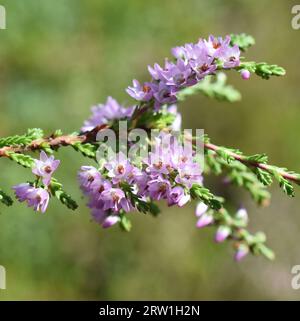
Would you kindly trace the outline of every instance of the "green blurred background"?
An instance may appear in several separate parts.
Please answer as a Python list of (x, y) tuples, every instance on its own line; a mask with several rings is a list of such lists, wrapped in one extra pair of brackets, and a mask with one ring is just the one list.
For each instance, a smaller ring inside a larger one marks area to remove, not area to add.
[[(124, 90), (133, 78), (148, 80), (146, 65), (161, 61), (170, 54), (170, 47), (193, 41), (210, 34), (221, 35), (244, 32), (252, 34), (258, 43), (246, 54), (247, 58), (281, 65), (287, 69), (287, 76), (266, 81), (253, 76), (248, 82), (240, 80), (239, 75), (230, 73), (230, 81), (242, 92), (243, 100), (235, 104), (219, 103), (200, 96), (191, 98), (179, 107), (183, 114), (185, 128), (204, 128), (215, 143), (238, 148), (249, 154), (267, 152), (272, 163), (300, 171), (299, 125), (300, 117), (299, 65), (300, 32), (291, 28), (291, 7), (298, 2), (283, 0), (241, 1), (157, 0), (91, 0), (87, 1), (71, 0), (10, 0), (1, 2), (7, 10), (7, 30), (0, 30), (0, 136), (22, 133), (29, 127), (42, 127), (48, 134), (59, 127), (66, 132), (78, 129), (90, 113), (89, 109), (92, 104), (105, 101), (108, 94), (125, 104), (132, 103)], [(72, 150), (66, 148), (58, 153), (63, 162), (56, 175), (72, 195), (78, 199), (80, 206), (76, 212), (69, 211), (53, 199), (45, 215), (37, 214), (23, 204), (16, 203), (12, 208), (0, 208), (0, 263), (7, 269), (7, 290), (0, 291), (0, 299), (110, 299), (190, 299), (300, 299), (300, 292), (291, 288), (291, 266), (300, 263), (299, 243), (300, 239), (300, 189), (295, 199), (289, 199), (274, 185), (271, 205), (265, 209), (257, 208), (246, 193), (235, 188), (226, 189), (216, 180), (208, 180), (210, 187), (219, 194), (228, 196), (232, 207), (237, 207), (242, 203), (249, 209), (252, 231), (263, 230), (268, 234), (268, 243), (277, 253), (276, 262), (270, 263), (262, 258), (250, 257), (238, 265), (231, 260), (233, 252), (228, 244), (214, 245), (212, 229), (200, 230), (195, 229), (194, 204), (184, 209), (164, 208), (161, 216), (157, 219), (140, 214), (133, 214), (134, 227), (130, 235), (115, 228), (104, 230), (91, 222), (76, 181), (76, 173), (80, 165), (90, 163)], [(31, 177), (30, 171), (17, 166), (8, 160), (2, 159), (0, 174), (1, 186), (8, 191), (11, 185), (25, 181)]]

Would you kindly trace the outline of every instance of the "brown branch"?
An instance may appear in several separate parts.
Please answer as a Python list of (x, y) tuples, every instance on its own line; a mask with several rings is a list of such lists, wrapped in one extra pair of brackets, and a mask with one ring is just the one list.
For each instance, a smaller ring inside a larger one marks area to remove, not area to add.
[[(272, 165), (270, 165), (253, 161), (248, 160), (247, 157), (238, 154), (227, 150), (227, 153), (236, 160), (246, 165), (247, 166), (258, 168), (268, 172), (268, 173), (272, 174), (274, 169)], [(289, 173), (283, 170), (282, 169), (279, 173), (281, 176), (290, 181), (300, 184), (300, 179), (299, 175)], [(222, 149), (218, 146), (210, 143), (204, 143), (204, 148), (217, 152), (217, 151)]]
[(29, 145), (23, 146), (19, 145), (13, 146), (5, 146), (0, 149), (0, 157), (9, 157), (9, 152), (20, 153), (34, 151), (42, 149), (45, 144), (51, 148), (56, 149), (62, 146), (67, 146), (72, 145), (78, 142), (83, 143), (96, 142), (96, 137), (99, 131), (106, 129), (109, 126), (105, 125), (99, 125), (90, 131), (83, 133), (79, 135), (63, 135), (54, 137), (52, 134), (51, 136), (35, 140), (32, 141)]
[[(74, 144), (78, 142), (83, 143), (95, 143), (97, 135), (99, 131), (107, 129), (109, 126), (105, 124), (103, 125), (99, 125), (90, 131), (83, 133), (79, 135), (64, 135), (55, 137), (52, 135), (48, 137), (43, 138), (32, 141), (29, 145), (25, 146), (5, 146), (0, 149), (0, 157), (9, 157), (9, 152), (21, 153), (39, 150), (43, 149), (43, 145), (47, 144), (51, 148), (55, 150), (62, 146), (69, 146)], [(235, 153), (231, 151), (227, 150), (228, 155), (232, 157), (236, 160), (244, 164), (249, 167), (259, 168), (272, 174), (274, 170), (274, 166), (249, 160), (245, 156)], [(281, 176), (290, 181), (300, 184), (300, 179), (299, 175), (290, 173), (282, 170), (278, 172)], [(216, 152), (222, 148), (216, 145), (209, 143), (204, 143), (204, 148)]]

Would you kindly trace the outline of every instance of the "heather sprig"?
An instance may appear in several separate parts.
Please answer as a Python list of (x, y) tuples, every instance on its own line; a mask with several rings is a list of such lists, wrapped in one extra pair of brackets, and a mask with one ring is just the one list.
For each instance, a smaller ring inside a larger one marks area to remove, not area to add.
[[(197, 42), (175, 47), (171, 50), (172, 58), (166, 59), (164, 63), (148, 66), (149, 78), (144, 82), (136, 80), (125, 90), (134, 101), (131, 106), (125, 107), (109, 96), (105, 103), (92, 106), (91, 115), (79, 130), (67, 135), (60, 130), (47, 137), (40, 128), (29, 129), (25, 134), (0, 138), (0, 157), (7, 158), (26, 168), (30, 168), (35, 177), (32, 181), (19, 184), (12, 187), (19, 202), (25, 202), (36, 211), (45, 212), (50, 201), (55, 198), (68, 208), (73, 210), (77, 209), (77, 204), (69, 194), (65, 192), (62, 185), (53, 175), (59, 167), (60, 162), (53, 154), (61, 148), (70, 146), (74, 151), (95, 161), (94, 166), (82, 165), (78, 173), (79, 185), (90, 209), (92, 219), (105, 229), (118, 224), (125, 232), (132, 228), (130, 212), (148, 213), (156, 217), (160, 212), (157, 202), (162, 200), (169, 206), (183, 207), (192, 201), (196, 202), (197, 229), (209, 226), (216, 227), (215, 240), (218, 244), (226, 240), (231, 241), (235, 250), (234, 259), (239, 261), (249, 253), (260, 254), (269, 259), (275, 258), (273, 253), (265, 244), (266, 238), (262, 231), (252, 235), (247, 229), (249, 219), (247, 211), (243, 208), (233, 211), (222, 195), (216, 195), (205, 186), (205, 177), (211, 173), (222, 177), (223, 184), (231, 184), (245, 188), (259, 205), (268, 205), (270, 201), (269, 185), (276, 181), (287, 195), (294, 196), (294, 184), (300, 184), (300, 174), (269, 164), (267, 156), (263, 154), (244, 155), (240, 150), (212, 144), (207, 136), (190, 136), (183, 132), (173, 136), (173, 131), (180, 131), (182, 118), (177, 105), (190, 96), (200, 93), (220, 101), (234, 102), (241, 99), (241, 94), (227, 82), (227, 71), (238, 72), (243, 80), (252, 80), (251, 75), (255, 74), (264, 79), (285, 74), (285, 70), (277, 65), (260, 62), (247, 61), (240, 55), (255, 44), (254, 38), (245, 34), (222, 37), (209, 36), (207, 40), (200, 38)], [(133, 158), (122, 150), (135, 147), (135, 143), (127, 138), (124, 143), (124, 132), (119, 127), (120, 121), (125, 122), (128, 130), (143, 130), (146, 135), (145, 141), (140, 144), (139, 151), (147, 153), (140, 157), (138, 149), (134, 149)], [(106, 157), (113, 149), (108, 148), (105, 155), (101, 153), (104, 143), (99, 139), (102, 135), (115, 136), (118, 147), (112, 157)], [(0, 188), (0, 201), (7, 206), (12, 205), (12, 198)], [(197, 138), (204, 150), (203, 161), (197, 157)], [(186, 140), (191, 143), (192, 149), (184, 149), (181, 143)], [(152, 130), (158, 130), (160, 135), (152, 137)], [(163, 142), (167, 137), (170, 143), (166, 149)], [(35, 151), (39, 153), (39, 160), (34, 157)]]

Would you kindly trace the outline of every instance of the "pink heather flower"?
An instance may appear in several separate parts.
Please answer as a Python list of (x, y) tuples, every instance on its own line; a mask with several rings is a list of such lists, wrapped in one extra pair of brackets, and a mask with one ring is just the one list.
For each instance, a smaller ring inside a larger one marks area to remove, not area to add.
[(227, 226), (220, 226), (217, 230), (217, 231), (215, 235), (215, 241), (219, 243), (222, 242), (230, 235), (231, 231), (229, 227)]
[(205, 203), (201, 202), (199, 203), (198, 203), (195, 211), (195, 215), (198, 217), (200, 217), (208, 210), (208, 206)]
[(168, 200), (168, 205), (171, 206), (176, 204), (180, 207), (184, 206), (190, 199), (190, 195), (186, 194), (185, 194), (184, 190), (181, 186), (177, 186), (172, 188), (167, 196)]
[(186, 86), (190, 86), (196, 84), (197, 81), (192, 77), (192, 71), (190, 65), (186, 63), (181, 59), (178, 59), (176, 63), (177, 64), (171, 63), (168, 64), (168, 68), (162, 71), (163, 78), (161, 79), (166, 85), (175, 87), (176, 89), (177, 90), (181, 88)]
[(117, 188), (112, 188), (108, 190), (104, 190), (101, 194), (101, 199), (103, 202), (103, 210), (108, 210), (110, 209), (114, 211), (114, 212), (118, 212), (122, 209), (127, 212), (129, 212), (132, 208), (131, 204), (130, 203), (127, 199), (124, 192), (121, 189)]
[(239, 244), (236, 252), (234, 256), (235, 261), (241, 261), (249, 252), (249, 247), (247, 245), (243, 244)]
[(176, 183), (185, 185), (186, 187), (191, 188), (193, 184), (202, 184), (203, 178), (202, 178), (199, 164), (191, 162), (187, 163), (184, 163), (178, 167), (178, 174), (175, 179)]
[(186, 51), (184, 47), (182, 46), (178, 46), (173, 48), (172, 47), (171, 52), (172, 54), (175, 58), (180, 59), (185, 59), (185, 55)]
[(116, 224), (116, 223), (120, 221), (120, 217), (116, 215), (110, 215), (109, 211), (105, 211), (101, 209), (93, 208), (91, 213), (94, 220), (98, 223), (104, 228), (108, 228)]
[(36, 188), (27, 183), (23, 183), (12, 187), (14, 188), (17, 199), (21, 202), (26, 201), (29, 207), (33, 207), (35, 211), (41, 211), (43, 214), (46, 210), (48, 205), (49, 199), (49, 194), (45, 189), (41, 188)]
[(247, 80), (249, 79), (251, 75), (250, 71), (249, 71), (245, 69), (241, 70), (241, 75), (242, 79)]
[(228, 48), (230, 44), (230, 40), (231, 40), (230, 36), (226, 36), (224, 40), (222, 39), (224, 38), (220, 37), (215, 38), (214, 36), (210, 35), (208, 39), (209, 40), (203, 40), (210, 56), (218, 57), (218, 54), (222, 48)]
[(148, 101), (152, 98), (153, 94), (152, 89), (149, 83), (147, 83), (147, 82), (142, 85), (140, 84), (138, 80), (133, 80), (133, 87), (131, 87), (129, 86), (126, 90), (126, 91), (130, 96), (139, 101)]
[(211, 74), (215, 71), (217, 67), (214, 63), (214, 57), (209, 55), (208, 51), (204, 44), (205, 43), (200, 43), (194, 46), (194, 48), (195, 58), (190, 60), (189, 64), (196, 73), (197, 79), (198, 80), (200, 80), (206, 76), (206, 75)]
[(151, 175), (151, 177), (156, 177), (162, 174), (166, 174), (165, 175), (169, 174), (169, 170), (171, 169), (171, 164), (170, 155), (165, 153), (164, 155), (162, 152), (156, 150), (152, 153), (149, 153), (148, 158), (144, 159), (144, 163), (148, 165), (146, 172), (147, 173)]
[(240, 62), (240, 50), (238, 46), (236, 45), (232, 47), (229, 47), (231, 46), (223, 48), (220, 50), (220, 54), (218, 56), (219, 60), (223, 63), (223, 68), (233, 68), (239, 66)]
[(80, 171), (78, 173), (78, 178), (81, 189), (86, 193), (90, 192), (98, 183), (102, 181), (101, 175), (100, 173), (95, 167), (91, 166), (82, 166)]
[(33, 173), (38, 176), (42, 177), (42, 181), (44, 185), (49, 185), (50, 181), (51, 181), (51, 177), (54, 171), (56, 170), (60, 163), (60, 160), (55, 160), (53, 156), (48, 157), (46, 153), (43, 151), (41, 151), (40, 156), (40, 160), (34, 160), (35, 163), (32, 169), (32, 173)]
[(202, 228), (207, 226), (211, 224), (214, 220), (212, 215), (205, 213), (202, 215), (201, 215), (196, 224), (197, 229), (198, 228)]
[(133, 112), (134, 108), (132, 107), (126, 108), (120, 105), (116, 100), (111, 97), (108, 97), (106, 103), (97, 105), (92, 107), (92, 115), (89, 119), (85, 121), (81, 131), (90, 131), (98, 125), (106, 124), (111, 120), (126, 118), (131, 116)]
[(104, 202), (102, 198), (102, 194), (104, 191), (108, 191), (112, 189), (112, 185), (108, 180), (104, 179), (101, 176), (101, 179), (99, 179), (96, 181), (95, 182), (90, 190), (86, 193), (89, 197), (89, 201), (88, 206), (91, 208), (101, 208), (101, 210), (104, 206)]
[(163, 69), (159, 64), (155, 63), (153, 68), (150, 66), (148, 66), (148, 70), (151, 76), (154, 80), (159, 80), (163, 78)]
[(165, 179), (160, 176), (158, 176), (158, 177), (148, 182), (148, 190), (150, 197), (154, 199), (155, 200), (166, 199), (168, 194), (169, 194), (170, 188), (170, 182), (166, 179)]
[(152, 89), (154, 94), (153, 95), (155, 99), (155, 102), (154, 107), (156, 111), (159, 110), (162, 105), (167, 104), (172, 104), (176, 103), (177, 99), (177, 98), (174, 91), (172, 91), (172, 87), (165, 84), (164, 82), (160, 81), (158, 84), (152, 83), (151, 86)]
[(92, 207), (91, 210), (91, 215), (94, 221), (100, 224), (102, 224), (104, 220), (109, 214), (109, 212), (104, 210), (100, 208)]
[(111, 179), (112, 177), (112, 182), (115, 184), (121, 181), (126, 179), (129, 174), (132, 170), (132, 166), (129, 162), (127, 158), (122, 152), (119, 153), (115, 155), (115, 159), (108, 161), (104, 167), (108, 170), (108, 175)]

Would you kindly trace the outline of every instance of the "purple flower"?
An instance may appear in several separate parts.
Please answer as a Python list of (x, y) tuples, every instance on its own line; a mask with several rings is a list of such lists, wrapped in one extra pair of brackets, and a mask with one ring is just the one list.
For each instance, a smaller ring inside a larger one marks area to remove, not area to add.
[(127, 212), (129, 212), (132, 208), (131, 204), (130, 203), (127, 199), (124, 192), (121, 189), (117, 188), (112, 188), (108, 190), (104, 190), (101, 195), (101, 198), (103, 202), (103, 210), (108, 210), (110, 209), (114, 211), (114, 212), (118, 212), (122, 209)]
[(21, 202), (26, 201), (29, 207), (33, 207), (35, 211), (41, 211), (43, 214), (46, 210), (48, 205), (49, 199), (49, 194), (45, 189), (41, 188), (36, 188), (27, 183), (23, 183), (12, 187), (14, 188), (17, 199)]
[(235, 254), (234, 257), (235, 261), (241, 261), (249, 252), (249, 247), (247, 245), (243, 244), (239, 244)]
[(190, 195), (186, 194), (185, 193), (183, 188), (179, 186), (177, 186), (172, 188), (167, 196), (168, 200), (168, 205), (171, 206), (176, 204), (180, 207), (184, 206), (190, 199)]
[(116, 215), (110, 215), (109, 211), (105, 211), (101, 209), (93, 208), (92, 211), (92, 216), (95, 221), (100, 224), (104, 228), (108, 228), (114, 225), (118, 222), (120, 221), (120, 217)]
[(196, 224), (197, 229), (198, 228), (200, 228), (207, 227), (205, 226), (212, 224), (214, 220), (212, 215), (205, 213), (201, 215)]
[(223, 63), (223, 68), (233, 68), (239, 66), (240, 62), (240, 50), (238, 46), (236, 45), (232, 47), (228, 46), (229, 47), (222, 47), (218, 56), (219, 60)]
[(165, 104), (171, 104), (176, 103), (177, 99), (177, 98), (174, 91), (172, 90), (172, 86), (169, 86), (165, 84), (162, 80), (159, 84), (152, 83), (151, 85), (154, 95), (153, 93), (155, 100), (155, 104), (154, 106), (155, 110), (159, 110), (160, 107)]
[(122, 152), (119, 153), (115, 155), (115, 159), (113, 159), (106, 163), (105, 167), (108, 171), (108, 175), (111, 179), (112, 177), (112, 182), (115, 184), (127, 178), (133, 167), (132, 166), (129, 162), (127, 158)]
[(107, 211), (102, 210), (104, 209), (94, 207), (92, 208), (91, 209), (91, 215), (94, 221), (100, 224), (102, 224), (102, 223), (104, 220), (109, 214), (109, 212)]
[(32, 169), (32, 173), (43, 178), (42, 179), (43, 184), (48, 185), (50, 184), (52, 173), (56, 170), (60, 163), (60, 160), (55, 160), (53, 156), (48, 157), (46, 153), (43, 151), (41, 151), (40, 156), (40, 160), (34, 160), (35, 163)]
[(197, 79), (200, 80), (206, 76), (206, 75), (214, 73), (217, 67), (214, 63), (214, 57), (209, 55), (208, 51), (204, 44), (203, 43), (199, 43), (199, 44), (194, 46), (194, 52), (195, 58), (191, 59), (189, 63), (192, 68), (196, 73)]
[(124, 118), (129, 117), (131, 116), (133, 111), (133, 107), (127, 108), (124, 107), (119, 104), (116, 100), (111, 97), (108, 97), (106, 103), (104, 104), (100, 104), (91, 108), (92, 112), (92, 116), (87, 120), (85, 121), (83, 126), (80, 131), (89, 131), (96, 127), (98, 125), (106, 124), (107, 123), (111, 120)]
[(87, 192), (87, 193), (89, 197), (89, 201), (88, 206), (91, 208), (101, 208), (101, 210), (104, 206), (104, 202), (102, 198), (102, 194), (104, 191), (111, 190), (112, 186), (112, 185), (109, 181), (104, 179), (101, 176), (101, 179), (98, 179), (93, 185), (90, 191)]
[(190, 86), (196, 84), (197, 81), (192, 77), (192, 71), (190, 65), (186, 63), (181, 59), (178, 59), (176, 63), (177, 64), (171, 63), (169, 63), (168, 68), (168, 69), (162, 71), (161, 74), (163, 75), (163, 79), (161, 79), (166, 85), (175, 87), (176, 89), (177, 90), (184, 87), (185, 86)]
[(197, 217), (201, 217), (208, 209), (208, 207), (205, 203), (201, 202), (200, 201), (197, 205), (195, 212), (195, 214)]
[(146, 172), (152, 177), (156, 177), (162, 174), (163, 174), (167, 175), (171, 169), (171, 161), (169, 156), (171, 155), (167, 154), (162, 154), (160, 151), (156, 150), (153, 152), (149, 153), (148, 157), (143, 161), (148, 165)]
[[(163, 79), (163, 72), (164, 70), (159, 64), (155, 63), (153, 68), (150, 66), (148, 66), (148, 70), (150, 74), (154, 80), (159, 80)], [(167, 62), (166, 64), (165, 68), (167, 66)]]
[(186, 55), (186, 51), (184, 47), (182, 46), (178, 46), (173, 48), (172, 47), (171, 52), (172, 54), (175, 58), (180, 59), (185, 59)]
[(199, 164), (190, 162), (189, 163), (185, 163), (179, 166), (177, 170), (178, 170), (178, 174), (175, 179), (176, 183), (185, 185), (186, 187), (191, 188), (193, 184), (202, 184), (203, 178), (202, 178)]
[(214, 57), (218, 57), (218, 55), (222, 49), (223, 48), (228, 48), (230, 45), (230, 40), (231, 40), (230, 36), (226, 36), (224, 40), (222, 39), (224, 38), (220, 37), (215, 38), (214, 36), (210, 35), (208, 39), (209, 40), (204, 40), (205, 45), (207, 49), (209, 55)]
[(133, 87), (128, 87), (126, 90), (126, 91), (130, 96), (139, 101), (148, 101), (152, 98), (153, 94), (152, 89), (149, 83), (145, 83), (142, 85), (140, 84), (138, 80), (133, 80)]
[(241, 75), (241, 76), (243, 80), (247, 80), (249, 79), (251, 75), (250, 71), (249, 71), (245, 69), (244, 69), (240, 71)]
[(227, 226), (220, 226), (217, 230), (216, 234), (215, 235), (215, 241), (219, 243), (224, 241), (230, 234), (231, 233), (231, 229)]
[(166, 199), (168, 194), (169, 194), (170, 188), (170, 182), (166, 179), (165, 179), (160, 176), (158, 176), (158, 177), (148, 182), (148, 189), (150, 197), (156, 200), (165, 199)]
[(81, 169), (78, 174), (78, 178), (80, 185), (81, 189), (86, 193), (90, 192), (94, 187), (99, 185), (99, 181), (101, 183), (102, 180), (100, 172), (94, 167), (92, 166), (82, 166)]

